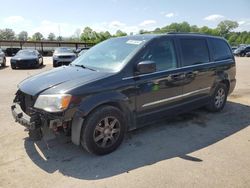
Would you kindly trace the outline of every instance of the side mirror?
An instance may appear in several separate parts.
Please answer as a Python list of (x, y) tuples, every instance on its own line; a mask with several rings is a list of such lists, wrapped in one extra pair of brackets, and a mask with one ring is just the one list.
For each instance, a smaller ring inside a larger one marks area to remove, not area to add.
[(143, 74), (152, 73), (156, 71), (156, 65), (154, 61), (141, 61), (143, 62), (139, 62), (137, 65), (137, 71), (139, 74)]

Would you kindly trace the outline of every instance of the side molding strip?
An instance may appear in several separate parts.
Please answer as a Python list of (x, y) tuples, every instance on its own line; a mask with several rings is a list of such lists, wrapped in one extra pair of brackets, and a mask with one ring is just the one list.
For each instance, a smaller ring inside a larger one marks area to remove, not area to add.
[(197, 90), (190, 92), (180, 95), (168, 98), (163, 99), (156, 101), (144, 104), (143, 106), (142, 104), (142, 107), (146, 107), (154, 105), (161, 103), (162, 103), (173, 100), (187, 96), (197, 93), (204, 91), (210, 90), (211, 87), (206, 87), (208, 88), (205, 88)]

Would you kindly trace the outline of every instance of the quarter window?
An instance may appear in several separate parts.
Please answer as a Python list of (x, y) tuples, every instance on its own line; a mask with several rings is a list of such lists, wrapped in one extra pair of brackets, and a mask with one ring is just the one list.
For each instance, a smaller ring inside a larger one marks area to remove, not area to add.
[(168, 70), (173, 69), (177, 67), (176, 55), (175, 54), (174, 45), (171, 39), (162, 39), (162, 38), (155, 41), (150, 45), (145, 50), (142, 54), (140, 58), (140, 61), (145, 61), (150, 60), (155, 62), (156, 64), (156, 70), (159, 71)]
[(232, 54), (230, 49), (229, 47), (224, 40), (218, 39), (209, 39), (211, 40), (212, 50), (214, 56), (214, 60), (217, 61), (224, 60), (232, 58)]
[(195, 65), (196, 64), (208, 63), (209, 61), (209, 56), (207, 44), (206, 39), (200, 39), (190, 38), (188, 39), (180, 39), (181, 50), (182, 56), (183, 66)]

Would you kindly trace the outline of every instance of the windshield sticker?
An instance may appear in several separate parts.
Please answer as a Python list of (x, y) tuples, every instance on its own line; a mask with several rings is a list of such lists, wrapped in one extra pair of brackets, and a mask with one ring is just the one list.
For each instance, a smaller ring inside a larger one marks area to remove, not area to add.
[(136, 40), (129, 40), (125, 43), (130, 44), (139, 45), (144, 41)]

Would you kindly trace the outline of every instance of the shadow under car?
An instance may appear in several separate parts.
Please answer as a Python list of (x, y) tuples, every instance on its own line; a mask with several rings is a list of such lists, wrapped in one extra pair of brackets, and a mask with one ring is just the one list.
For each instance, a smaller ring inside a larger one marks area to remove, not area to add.
[(160, 161), (178, 157), (195, 162), (201, 162), (204, 160), (188, 155), (191, 153), (206, 147), (219, 141), (249, 126), (250, 122), (250, 106), (232, 102), (228, 102), (223, 111), (219, 113), (209, 113), (201, 109), (177, 116), (151, 125), (128, 133), (122, 145), (114, 152), (108, 155), (102, 156), (97, 156), (89, 154), (71, 143), (70, 139), (60, 135), (57, 139), (52, 140), (47, 143), (45, 141), (35, 142), (31, 142), (26, 138), (24, 142), (26, 151), (31, 160), (39, 167), (48, 173), (52, 173), (58, 170), (62, 174), (76, 178), (89, 180), (106, 178), (128, 172), (138, 168), (156, 163)]

